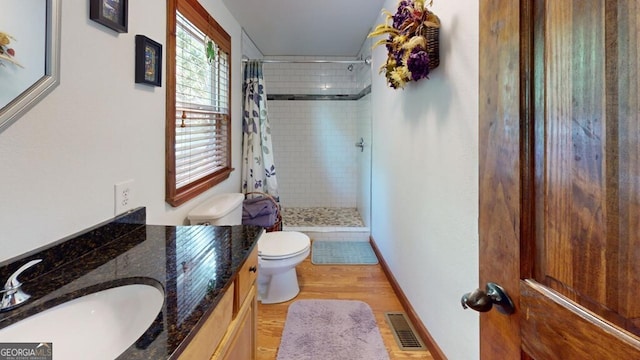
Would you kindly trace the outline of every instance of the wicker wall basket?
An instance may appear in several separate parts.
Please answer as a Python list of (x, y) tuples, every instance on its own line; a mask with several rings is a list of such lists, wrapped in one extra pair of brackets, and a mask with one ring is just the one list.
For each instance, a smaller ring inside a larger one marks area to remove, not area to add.
[(423, 36), (427, 39), (426, 51), (429, 56), (429, 69), (432, 70), (438, 67), (439, 65), (439, 24), (437, 27), (433, 26), (427, 26), (423, 32)]
[(399, 3), (397, 11), (393, 14), (385, 9), (383, 13), (387, 15), (385, 22), (378, 25), (369, 33), (368, 37), (374, 37), (383, 36), (372, 47), (385, 46), (387, 50), (387, 59), (380, 69), (380, 73), (384, 73), (389, 87), (396, 89), (403, 89), (407, 83), (427, 78), (430, 72), (439, 66), (439, 40), (440, 18), (424, 7), (431, 6), (432, 1), (417, 2), (417, 0), (404, 0)]
[(440, 65), (440, 19), (434, 14), (436, 21), (427, 23), (422, 32), (422, 34), (427, 40), (427, 48), (426, 50), (429, 55), (429, 70), (432, 70), (436, 68)]

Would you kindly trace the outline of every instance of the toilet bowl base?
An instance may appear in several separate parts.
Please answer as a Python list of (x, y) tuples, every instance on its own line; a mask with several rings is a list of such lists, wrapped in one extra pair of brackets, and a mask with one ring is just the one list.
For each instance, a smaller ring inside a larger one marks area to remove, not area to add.
[(263, 304), (271, 304), (285, 302), (296, 297), (300, 291), (297, 279), (297, 275), (295, 267), (294, 267), (289, 270), (278, 274), (258, 276), (257, 284), (258, 286), (258, 299)]

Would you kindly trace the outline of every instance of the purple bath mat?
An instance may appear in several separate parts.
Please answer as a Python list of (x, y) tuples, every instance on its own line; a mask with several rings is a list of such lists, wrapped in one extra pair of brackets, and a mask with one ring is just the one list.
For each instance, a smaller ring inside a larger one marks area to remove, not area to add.
[(385, 347), (373, 313), (369, 305), (361, 301), (347, 300), (299, 300), (292, 303), (289, 307), (281, 341), (276, 360), (390, 360)]

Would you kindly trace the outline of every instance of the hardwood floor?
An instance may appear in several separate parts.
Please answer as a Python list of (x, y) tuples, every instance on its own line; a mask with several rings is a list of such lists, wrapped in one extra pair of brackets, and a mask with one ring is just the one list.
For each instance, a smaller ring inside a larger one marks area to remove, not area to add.
[(288, 308), (291, 303), (300, 299), (341, 299), (360, 300), (366, 302), (373, 310), (389, 356), (391, 360), (434, 359), (428, 351), (401, 351), (398, 346), (384, 317), (384, 312), (395, 311), (403, 311), (401, 304), (397, 298), (380, 265), (368, 265), (364, 266), (356, 265), (337, 266), (327, 265), (313, 265), (309, 257), (297, 267), (298, 278), (301, 291), (299, 295), (291, 301), (279, 304), (262, 305), (258, 303), (258, 349), (257, 360), (275, 360), (283, 329)]

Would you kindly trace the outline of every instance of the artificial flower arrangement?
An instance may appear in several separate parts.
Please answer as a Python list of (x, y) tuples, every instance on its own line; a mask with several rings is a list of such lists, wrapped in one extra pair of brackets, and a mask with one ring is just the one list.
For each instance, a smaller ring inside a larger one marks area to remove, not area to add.
[[(0, 60), (7, 61), (16, 65), (20, 67), (24, 67), (18, 63), (14, 58), (15, 54), (15, 50), (9, 46), (12, 40), (16, 41), (12, 36), (6, 33), (0, 31)], [(0, 61), (0, 65), (4, 66), (4, 62)]]
[[(385, 23), (378, 25), (367, 37), (373, 37), (383, 35), (389, 36), (376, 42), (373, 47), (385, 45), (388, 51), (387, 60), (380, 69), (380, 73), (384, 72), (389, 86), (395, 89), (402, 88), (410, 81), (416, 81), (428, 77), (429, 72), (439, 65), (438, 37), (440, 24), (439, 18), (432, 12), (426, 8), (425, 0), (400, 0), (395, 15), (385, 9), (382, 13), (386, 15)], [(428, 6), (432, 6), (432, 0), (428, 2)]]

